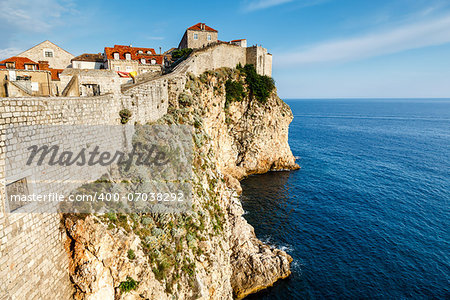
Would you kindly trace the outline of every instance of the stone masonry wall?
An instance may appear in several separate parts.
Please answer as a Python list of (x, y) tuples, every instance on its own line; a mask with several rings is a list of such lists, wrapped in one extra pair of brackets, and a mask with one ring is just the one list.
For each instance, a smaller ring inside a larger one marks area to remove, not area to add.
[[(0, 195), (2, 200), (0, 204), (0, 299), (69, 299), (73, 293), (68, 274), (69, 261), (63, 245), (66, 240), (65, 231), (60, 229), (60, 215), (55, 213), (9, 213), (5, 211), (5, 168), (6, 160), (5, 153), (8, 147), (11, 152), (16, 148), (6, 135), (7, 129), (11, 124), (18, 126), (23, 125), (69, 125), (78, 124), (83, 125), (120, 124), (119, 111), (124, 108), (130, 109), (133, 115), (129, 124), (136, 122), (144, 123), (156, 120), (166, 113), (169, 93), (167, 79), (163, 79), (131, 88), (121, 95), (107, 95), (98, 97), (32, 98), (10, 98), (0, 101), (0, 132), (1, 136), (0, 147)], [(53, 170), (52, 180), (69, 179), (72, 174), (65, 174), (60, 170)], [(105, 135), (99, 135), (98, 139), (105, 139)]]

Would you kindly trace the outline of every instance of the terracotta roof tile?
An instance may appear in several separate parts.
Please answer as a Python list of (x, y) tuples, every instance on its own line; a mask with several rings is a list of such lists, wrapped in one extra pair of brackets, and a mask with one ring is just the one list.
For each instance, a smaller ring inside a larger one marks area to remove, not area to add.
[(204, 23), (198, 23), (188, 28), (188, 30), (198, 30), (198, 31), (202, 30), (201, 26), (204, 25), (204, 30), (207, 31), (218, 32), (218, 31), (208, 26)]
[(114, 45), (114, 47), (105, 47), (105, 54), (107, 59), (114, 59), (114, 53), (119, 53), (120, 60), (121, 59), (125, 59), (125, 54), (130, 52), (131, 56), (131, 60), (138, 60), (137, 56), (139, 51), (141, 51), (144, 53), (150, 52), (151, 54), (156, 55), (155, 49), (151, 48), (147, 48), (133, 47), (122, 45)]
[[(0, 64), (3, 64), (9, 62), (14, 62), (15, 64), (15, 69), (21, 70), (19, 69), (25, 69), (25, 64), (32, 64), (36, 65), (36, 69), (38, 67), (38, 63), (31, 60), (25, 57), (13, 57), (0, 61)], [(6, 69), (6, 66), (0, 66), (1, 69)]]
[(95, 54), (84, 53), (84, 54), (78, 56), (72, 59), (71, 62), (75, 61), (79, 61), (96, 62), (103, 62), (104, 60), (104, 58), (102, 54), (101, 53)]
[(60, 80), (59, 75), (61, 73), (65, 70), (63, 69), (49, 69), (49, 70), (51, 73), (51, 79), (55, 81), (55, 80), (58, 81)]

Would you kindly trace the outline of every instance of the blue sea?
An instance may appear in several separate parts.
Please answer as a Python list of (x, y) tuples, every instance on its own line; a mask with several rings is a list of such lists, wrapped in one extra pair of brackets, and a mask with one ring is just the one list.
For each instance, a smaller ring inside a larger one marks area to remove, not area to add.
[(290, 172), (273, 172), (263, 175), (251, 176), (243, 181), (242, 203), (246, 212), (245, 217), (254, 228), (257, 236), (262, 240), (286, 251), (293, 257), (292, 274), (288, 279), (280, 281), (273, 287), (248, 297), (250, 299), (450, 299), (450, 99), (332, 99), (328, 100), (286, 100), (295, 115), (290, 127), (289, 144), (302, 170)]

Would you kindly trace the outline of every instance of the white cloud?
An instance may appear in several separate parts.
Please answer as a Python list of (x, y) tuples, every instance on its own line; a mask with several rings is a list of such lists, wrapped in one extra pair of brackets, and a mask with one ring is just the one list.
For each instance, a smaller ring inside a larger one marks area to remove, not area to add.
[(16, 55), (24, 51), (23, 49), (13, 48), (8, 48), (4, 49), (0, 49), (0, 61), (5, 59)]
[(248, 11), (252, 11), (264, 9), (271, 7), (276, 6), (290, 2), (294, 1), (295, 0), (254, 0), (256, 1), (252, 1), (246, 5), (245, 10)]
[(65, 14), (74, 12), (73, 3), (69, 0), (41, 0), (37, 1), (31, 0), (0, 0), (0, 6), (2, 9), (2, 14), (0, 14), (1, 29), (4, 30), (6, 29), (15, 31), (22, 30), (29, 32), (46, 32), (59, 23)]
[(325, 42), (302, 50), (276, 54), (276, 63), (280, 66), (286, 66), (284, 67), (332, 62), (336, 62), (340, 63), (388, 54), (396, 53), (407, 50), (448, 43), (450, 42), (450, 14), (449, 15), (430, 21), (406, 25), (389, 31), (378, 33), (371, 33), (363, 36), (335, 41)]

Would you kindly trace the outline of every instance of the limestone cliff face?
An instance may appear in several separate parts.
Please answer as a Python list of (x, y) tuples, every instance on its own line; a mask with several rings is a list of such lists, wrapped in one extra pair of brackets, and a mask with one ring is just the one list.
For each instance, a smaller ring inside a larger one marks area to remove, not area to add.
[(77, 291), (75, 299), (174, 299), (223, 299), (240, 298), (271, 285), (279, 279), (290, 275), (289, 265), (293, 258), (284, 252), (264, 244), (256, 238), (253, 228), (243, 219), (243, 210), (239, 199), (240, 185), (238, 180), (250, 174), (261, 173), (273, 170), (298, 168), (287, 142), (289, 124), (293, 117), (288, 106), (273, 93), (266, 103), (262, 104), (247, 97), (240, 102), (226, 103), (225, 94), (225, 81), (229, 78), (239, 79), (239, 72), (227, 69), (204, 73), (198, 77), (186, 74), (184, 91), (170, 105), (168, 114), (157, 122), (189, 124), (194, 128), (194, 169), (193, 212), (180, 215), (111, 215), (78, 217), (68, 216), (63, 220), (69, 238), (66, 247), (71, 259), (71, 277)]
[(252, 174), (258, 174), (276, 170), (290, 170), (299, 168), (288, 144), (288, 129), (293, 117), (289, 106), (280, 99), (275, 92), (268, 98), (267, 102), (263, 104), (247, 95), (241, 102), (232, 102), (226, 106), (224, 83), (228, 78), (243, 80), (239, 71), (231, 71), (227, 69), (218, 69), (220, 70), (206, 72), (199, 77), (190, 76), (186, 84), (186, 90), (182, 97), (191, 97), (195, 106), (200, 109), (206, 133), (210, 136), (216, 152), (219, 168), (223, 173), (239, 179)]

